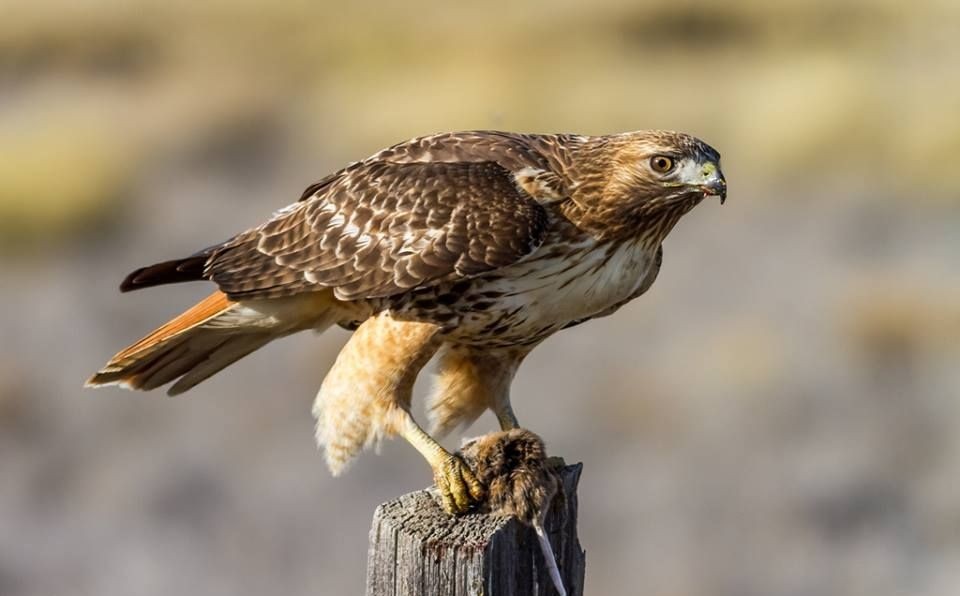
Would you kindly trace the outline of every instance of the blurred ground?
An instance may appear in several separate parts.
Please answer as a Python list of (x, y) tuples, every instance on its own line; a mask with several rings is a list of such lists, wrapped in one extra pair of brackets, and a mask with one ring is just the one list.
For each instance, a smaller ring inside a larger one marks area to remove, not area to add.
[[(553, 452), (585, 462), (581, 531), (589, 556), (588, 593), (656, 596), (949, 595), (960, 593), (960, 189), (960, 5), (953, 1), (735, 2), (488, 2), (475, 8), (447, 3), (255, 3), (57, 2), (5, 4), (0, 21), (0, 267), (3, 273), (0, 369), (0, 595), (357, 594), (362, 590), (368, 524), (376, 503), (427, 484), (430, 474), (411, 448), (394, 441), (334, 481), (314, 449), (309, 404), (346, 333), (296, 337), (271, 346), (179, 399), (79, 387), (106, 358), (210, 289), (177, 286), (121, 297), (115, 286), (134, 267), (192, 252), (261, 220), (327, 172), (409, 136), (444, 130), (478, 128), (598, 134), (640, 128), (675, 128), (694, 133), (721, 150), (732, 193), (726, 207), (705, 203), (684, 219), (666, 243), (664, 268), (651, 293), (613, 316), (560, 334), (533, 354), (514, 385), (517, 415), (546, 438)], [(478, 434), (494, 426), (486, 417), (468, 432)]]

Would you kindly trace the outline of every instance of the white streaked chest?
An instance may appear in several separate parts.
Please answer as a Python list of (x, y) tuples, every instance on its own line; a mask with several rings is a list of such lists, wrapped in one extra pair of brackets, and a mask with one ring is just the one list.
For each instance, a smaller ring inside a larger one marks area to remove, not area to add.
[(503, 292), (496, 307), (489, 315), (494, 317), (516, 312), (510, 316), (511, 335), (536, 335), (548, 327), (560, 327), (572, 321), (593, 317), (630, 298), (642, 287), (656, 259), (656, 251), (643, 246), (638, 242), (625, 242), (617, 245), (599, 244), (592, 240), (586, 240), (563, 251), (552, 249), (538, 251), (526, 259), (500, 271), (483, 285), (483, 291)]

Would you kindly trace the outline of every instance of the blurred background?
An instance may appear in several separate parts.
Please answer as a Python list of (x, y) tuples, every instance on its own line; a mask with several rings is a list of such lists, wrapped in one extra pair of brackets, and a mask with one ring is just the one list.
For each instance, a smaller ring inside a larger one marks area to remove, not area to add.
[[(429, 484), (429, 471), (410, 446), (395, 440), (335, 481), (314, 446), (309, 404), (347, 333), (305, 334), (271, 345), (180, 398), (80, 387), (108, 357), (211, 290), (197, 284), (120, 296), (117, 283), (137, 266), (191, 253), (261, 221), (326, 173), (412, 135), (471, 128), (600, 134), (643, 128), (674, 128), (695, 134), (721, 150), (731, 190), (726, 206), (707, 201), (684, 219), (665, 243), (665, 266), (651, 292), (611, 317), (562, 333), (533, 352), (513, 387), (519, 418), (544, 436), (552, 452), (584, 463), (580, 531), (588, 556), (587, 593), (657, 596), (956, 595), (960, 589), (960, 3), (882, 0), (693, 3), (682, 0), (486, 2), (479, 6), (411, 0), (401, 3), (110, 2), (105, 0), (12, 2), (0, 9), (0, 546), (0, 595), (362, 594), (369, 522), (376, 504)], [(466, 432), (476, 436), (495, 427), (489, 415)]]

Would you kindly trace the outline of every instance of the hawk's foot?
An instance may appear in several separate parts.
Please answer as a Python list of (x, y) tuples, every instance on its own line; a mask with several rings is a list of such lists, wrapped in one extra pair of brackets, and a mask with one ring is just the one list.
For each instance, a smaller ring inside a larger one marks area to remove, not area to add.
[(461, 458), (455, 455), (449, 455), (441, 464), (434, 469), (434, 480), (441, 497), (443, 507), (450, 515), (458, 515), (466, 513), (483, 499), (485, 492), (483, 485), (479, 482), (474, 474)]

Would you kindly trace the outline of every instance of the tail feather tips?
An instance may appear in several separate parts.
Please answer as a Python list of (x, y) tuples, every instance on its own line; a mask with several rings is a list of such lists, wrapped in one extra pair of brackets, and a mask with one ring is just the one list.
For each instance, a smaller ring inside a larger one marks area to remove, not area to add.
[(122, 292), (126, 292), (166, 284), (202, 280), (204, 268), (208, 255), (202, 254), (185, 258), (171, 260), (140, 268), (127, 275), (119, 287)]
[(216, 292), (190, 309), (116, 355), (99, 371), (86, 382), (86, 386), (93, 387), (114, 385), (129, 389), (150, 390), (179, 379), (167, 392), (171, 395), (182, 393), (236, 361), (266, 344), (276, 336), (270, 328), (233, 326), (217, 324), (217, 320), (226, 317), (237, 304), (228, 300), (224, 294)]

